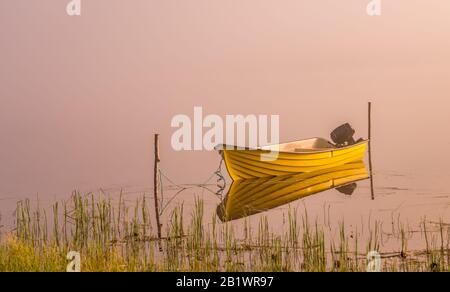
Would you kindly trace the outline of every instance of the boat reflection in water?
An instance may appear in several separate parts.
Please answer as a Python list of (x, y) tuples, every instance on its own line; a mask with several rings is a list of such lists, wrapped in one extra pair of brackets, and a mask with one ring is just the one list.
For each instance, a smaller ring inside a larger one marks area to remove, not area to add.
[(305, 173), (292, 174), (267, 178), (257, 178), (244, 180), (234, 181), (229, 190), (225, 198), (217, 208), (217, 212), (218, 216), (222, 222), (230, 221), (252, 215), (278, 207), (296, 200), (334, 188), (344, 194), (351, 195), (356, 187), (356, 181), (367, 179), (369, 175), (364, 163), (361, 161), (346, 164), (331, 168)]

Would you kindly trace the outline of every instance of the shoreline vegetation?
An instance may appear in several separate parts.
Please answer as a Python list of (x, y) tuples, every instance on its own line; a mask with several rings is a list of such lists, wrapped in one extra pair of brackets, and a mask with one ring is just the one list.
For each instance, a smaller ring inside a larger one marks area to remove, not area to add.
[[(162, 237), (158, 239), (156, 226), (152, 226), (150, 217), (155, 215), (149, 211), (150, 203), (145, 194), (129, 207), (121, 194), (118, 202), (114, 203), (109, 198), (74, 193), (68, 202), (54, 204), (50, 210), (44, 210), (38, 207), (32, 208), (29, 200), (18, 202), (15, 214), (15, 227), (12, 231), (0, 234), (0, 271), (46, 271), (65, 272), (68, 264), (67, 255), (72, 250), (81, 254), (81, 268), (82, 272), (97, 271), (256, 271), (315, 271), (362, 272), (367, 270), (368, 262), (367, 254), (372, 251), (380, 252), (380, 271), (424, 271), (435, 272), (450, 271), (450, 225), (443, 222), (428, 222), (424, 220), (414, 231), (399, 221), (392, 228), (392, 235), (398, 239), (398, 251), (386, 253), (380, 250), (382, 233), (380, 223), (375, 222), (373, 226), (367, 226), (369, 235), (364, 237), (356, 230), (346, 230), (342, 222), (336, 232), (338, 238), (327, 238), (326, 228), (309, 219), (305, 209), (300, 213), (290, 208), (286, 213), (286, 230), (271, 233), (267, 216), (260, 215), (256, 229), (247, 219), (242, 220), (239, 232), (233, 224), (220, 222), (215, 214), (209, 219), (204, 217), (204, 202), (196, 197), (193, 210), (187, 213), (181, 204), (172, 209), (162, 229)], [(408, 240), (412, 232), (419, 232), (423, 243), (423, 250), (408, 250)]]

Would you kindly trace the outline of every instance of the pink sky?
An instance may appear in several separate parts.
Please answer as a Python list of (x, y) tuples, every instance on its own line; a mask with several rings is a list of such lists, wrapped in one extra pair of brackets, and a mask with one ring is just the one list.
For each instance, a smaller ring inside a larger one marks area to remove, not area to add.
[(203, 106), (205, 113), (226, 114), (280, 114), (281, 140), (292, 140), (316, 136), (327, 137), (332, 128), (347, 121), (352, 123), (360, 135), (366, 136), (366, 102), (374, 101), (374, 156), (376, 169), (405, 172), (436, 173), (445, 171), (450, 160), (449, 148), (450, 36), (450, 2), (439, 0), (409, 0), (383, 1), (382, 16), (369, 18), (364, 9), (369, 0), (326, 1), (276, 0), (137, 0), (131, 1), (107, 0), (82, 0), (82, 16), (68, 17), (64, 9), (69, 0), (4, 0), (0, 4), (0, 194), (69, 192), (75, 188), (91, 188), (114, 185), (150, 185), (152, 174), (152, 134), (158, 131), (162, 136), (162, 166), (173, 179), (186, 182), (203, 180), (216, 168), (217, 154), (205, 152), (173, 152), (170, 148), (170, 119), (177, 114), (191, 114), (195, 105)]

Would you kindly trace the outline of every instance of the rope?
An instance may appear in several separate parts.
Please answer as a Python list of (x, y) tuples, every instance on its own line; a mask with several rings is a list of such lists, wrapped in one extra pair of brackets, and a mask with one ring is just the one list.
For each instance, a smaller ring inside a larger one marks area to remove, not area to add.
[(221, 161), (220, 161), (218, 169), (214, 172), (214, 176), (215, 175), (218, 177), (216, 181), (217, 182), (217, 186), (219, 189), (217, 193), (221, 198), (226, 187), (226, 181), (221, 171), (223, 162), (224, 160), (223, 152), (221, 152)]
[[(161, 216), (165, 210), (172, 201), (181, 193), (189, 189), (198, 187), (203, 189), (219, 197), (219, 199), (222, 199), (223, 193), (226, 187), (226, 181), (224, 176), (222, 173), (222, 166), (224, 159), (221, 152), (221, 160), (218, 169), (206, 180), (201, 184), (180, 184), (176, 183), (167, 176), (160, 168), (158, 178), (159, 176), (159, 181), (161, 196), (160, 205), (161, 203), (160, 212)], [(164, 204), (163, 182), (162, 177), (166, 180), (173, 186), (179, 189), (173, 197), (172, 197)], [(215, 186), (219, 188), (217, 192), (207, 187), (212, 185), (207, 184), (216, 176), (219, 178), (217, 178)]]

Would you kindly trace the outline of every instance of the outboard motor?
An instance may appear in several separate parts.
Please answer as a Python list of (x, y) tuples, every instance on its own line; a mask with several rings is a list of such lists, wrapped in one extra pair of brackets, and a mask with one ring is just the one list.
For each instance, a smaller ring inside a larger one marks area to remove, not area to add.
[(353, 135), (355, 134), (355, 130), (351, 127), (349, 123), (345, 123), (334, 130), (330, 133), (331, 138), (338, 148), (339, 147), (343, 147), (351, 145), (359, 142), (363, 140), (361, 138), (357, 141), (354, 140)]
[(356, 188), (357, 188), (357, 184), (356, 183), (352, 183), (343, 186), (337, 187), (336, 190), (343, 194), (348, 195), (348, 196), (352, 195)]

